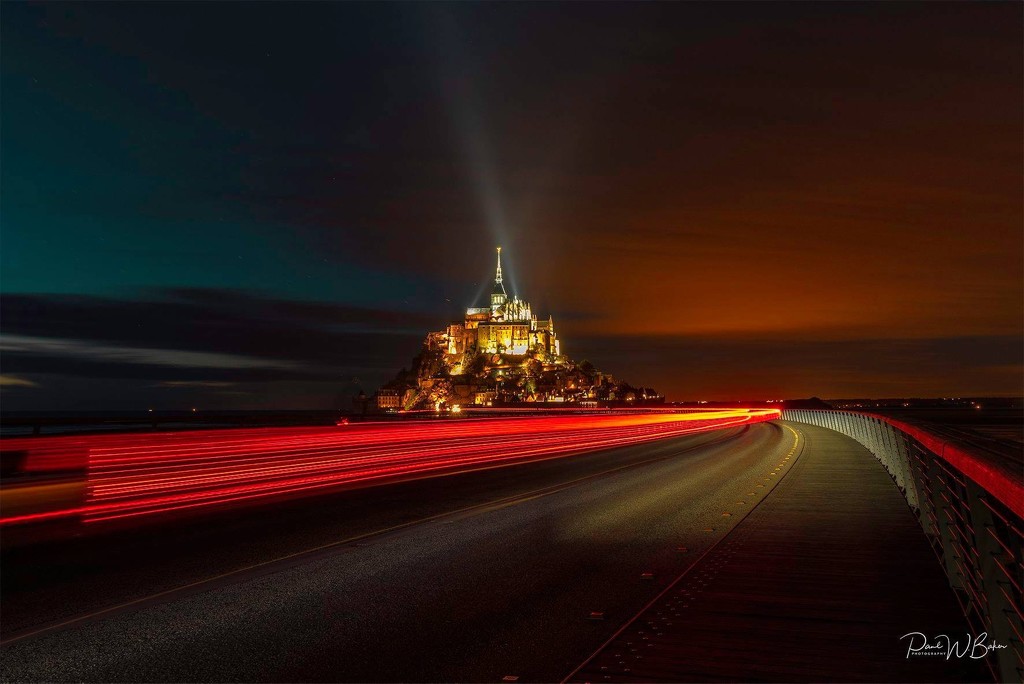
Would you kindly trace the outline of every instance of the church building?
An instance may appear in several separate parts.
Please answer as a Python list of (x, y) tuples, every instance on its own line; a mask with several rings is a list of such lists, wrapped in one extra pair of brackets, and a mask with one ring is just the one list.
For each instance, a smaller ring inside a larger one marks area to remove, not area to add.
[(444, 333), (435, 333), (437, 342), (449, 356), (461, 356), (468, 352), (478, 352), (490, 355), (500, 354), (504, 356), (521, 357), (531, 355), (545, 362), (552, 362), (561, 355), (560, 343), (555, 332), (552, 318), (540, 320), (533, 314), (530, 304), (516, 296), (509, 296), (503, 283), (501, 260), (501, 247), (498, 247), (495, 279), (488, 307), (472, 308), (467, 309), (464, 322), (450, 325)]

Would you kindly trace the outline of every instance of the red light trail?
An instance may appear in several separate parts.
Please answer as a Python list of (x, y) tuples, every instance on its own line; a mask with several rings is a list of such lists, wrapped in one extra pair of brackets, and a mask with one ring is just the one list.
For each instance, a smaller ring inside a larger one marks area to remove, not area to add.
[(4, 440), (3, 451), (27, 451), (22, 471), (27, 475), (84, 469), (84, 496), (75, 506), (47, 504), (48, 484), (5, 487), (0, 493), (23, 492), (18, 506), (8, 506), (15, 499), (5, 496), (0, 526), (75, 518), (87, 524), (249, 501), (478, 470), (762, 422), (780, 417), (777, 409), (728, 409), (693, 412), (616, 412), (612, 414), (443, 420), (351, 424), (334, 428), (268, 428), (73, 437), (19, 438)]

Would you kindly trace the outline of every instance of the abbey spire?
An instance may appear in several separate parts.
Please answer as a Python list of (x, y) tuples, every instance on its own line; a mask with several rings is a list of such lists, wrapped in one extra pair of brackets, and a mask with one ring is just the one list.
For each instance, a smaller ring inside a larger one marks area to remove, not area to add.
[(508, 299), (507, 293), (503, 285), (503, 281), (501, 263), (501, 246), (497, 247), (497, 265), (495, 277), (495, 284), (491, 296), (491, 312), (496, 315), (499, 311), (506, 303)]
[(496, 293), (500, 287), (501, 292), (507, 296), (507, 292), (504, 290), (501, 262), (501, 253), (502, 249), (499, 245), (497, 248), (497, 264), (495, 280), (496, 287), (494, 288)]

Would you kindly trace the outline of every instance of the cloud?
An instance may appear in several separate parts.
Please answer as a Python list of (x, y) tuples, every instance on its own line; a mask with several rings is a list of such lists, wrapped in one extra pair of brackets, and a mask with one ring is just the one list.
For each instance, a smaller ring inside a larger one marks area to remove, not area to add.
[(420, 337), (437, 323), (437, 316), (380, 309), (369, 309), (328, 303), (290, 300), (237, 290), (217, 289), (165, 289), (132, 299), (54, 294), (0, 294), (0, 305), (4, 313), (3, 330), (6, 334), (107, 343), (117, 346), (200, 352), (206, 354), (225, 354), (310, 363), (335, 363), (340, 358), (359, 356), (366, 347), (363, 335), (397, 338)]
[[(157, 399), (169, 388), (198, 395), (214, 393), (257, 393), (274, 397), (278, 407), (307, 404), (363, 387), (369, 390), (389, 378), (417, 352), (426, 331), (440, 326), (445, 320), (423, 314), (359, 308), (319, 302), (295, 301), (232, 290), (175, 289), (152, 292), (149, 298), (130, 299), (52, 294), (3, 294), (0, 301), (4, 316), (0, 347), (5, 371), (31, 382), (45, 375), (53, 406), (71, 400), (60, 394), (116, 381), (119, 395), (144, 403), (148, 393)], [(274, 391), (268, 383), (283, 383), (295, 394), (287, 395)], [(95, 394), (93, 401), (116, 402), (118, 397)], [(38, 397), (33, 406), (41, 405), (47, 397)]]
[(285, 300), (236, 290), (204, 289), (156, 290), (149, 298), (117, 299), (107, 297), (37, 294), (3, 294), (0, 303), (4, 312), (3, 331), (6, 338), (34, 338), (31, 343), (21, 339), (13, 351), (128, 363), (220, 368), (254, 368), (296, 370), (324, 367), (390, 367), (414, 354), (424, 333), (445, 319), (423, 314), (353, 307), (317, 302)]
[(805, 397), (815, 395), (828, 398), (925, 396), (1019, 396), (1024, 352), (1017, 336), (985, 336), (915, 339), (800, 340), (778, 336), (718, 337), (659, 336), (613, 337), (575, 338), (570, 352), (577, 358), (587, 358), (599, 367), (635, 384), (654, 386), (672, 399), (717, 399), (730, 400)]
[(172, 366), (188, 368), (238, 369), (253, 368), (295, 368), (294, 363), (277, 360), (271, 360), (235, 355), (186, 351), (171, 349), (143, 348), (101, 345), (81, 340), (36, 337), (16, 335), (2, 335), (0, 339), (0, 352), (56, 356), (115, 363), (157, 366)]
[(0, 375), (0, 387), (39, 387), (38, 383), (25, 379), (10, 375)]

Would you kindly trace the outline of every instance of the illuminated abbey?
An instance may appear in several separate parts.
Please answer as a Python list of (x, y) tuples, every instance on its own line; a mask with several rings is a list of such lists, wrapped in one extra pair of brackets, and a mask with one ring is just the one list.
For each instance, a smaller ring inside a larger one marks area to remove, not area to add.
[(552, 318), (540, 320), (533, 314), (530, 304), (514, 296), (510, 298), (504, 287), (501, 263), (501, 247), (498, 247), (495, 280), (489, 307), (467, 308), (464, 323), (452, 323), (445, 331), (434, 333), (433, 344), (444, 351), (457, 368), (461, 363), (458, 358), (473, 352), (514, 357), (532, 356), (543, 361), (554, 362), (561, 354)]
[(462, 321), (449, 324), (445, 329), (427, 334), (421, 351), (413, 360), (412, 369), (404, 369), (364, 405), (364, 410), (391, 411), (431, 408), (438, 410), (467, 406), (501, 406), (513, 404), (571, 404), (594, 407), (615, 403), (662, 401), (654, 390), (615, 382), (611, 375), (600, 372), (589, 362), (576, 363), (564, 355), (552, 318), (538, 319), (529, 303), (506, 292), (502, 273), (501, 250), (498, 246), (494, 283), (488, 306), (468, 308)]

